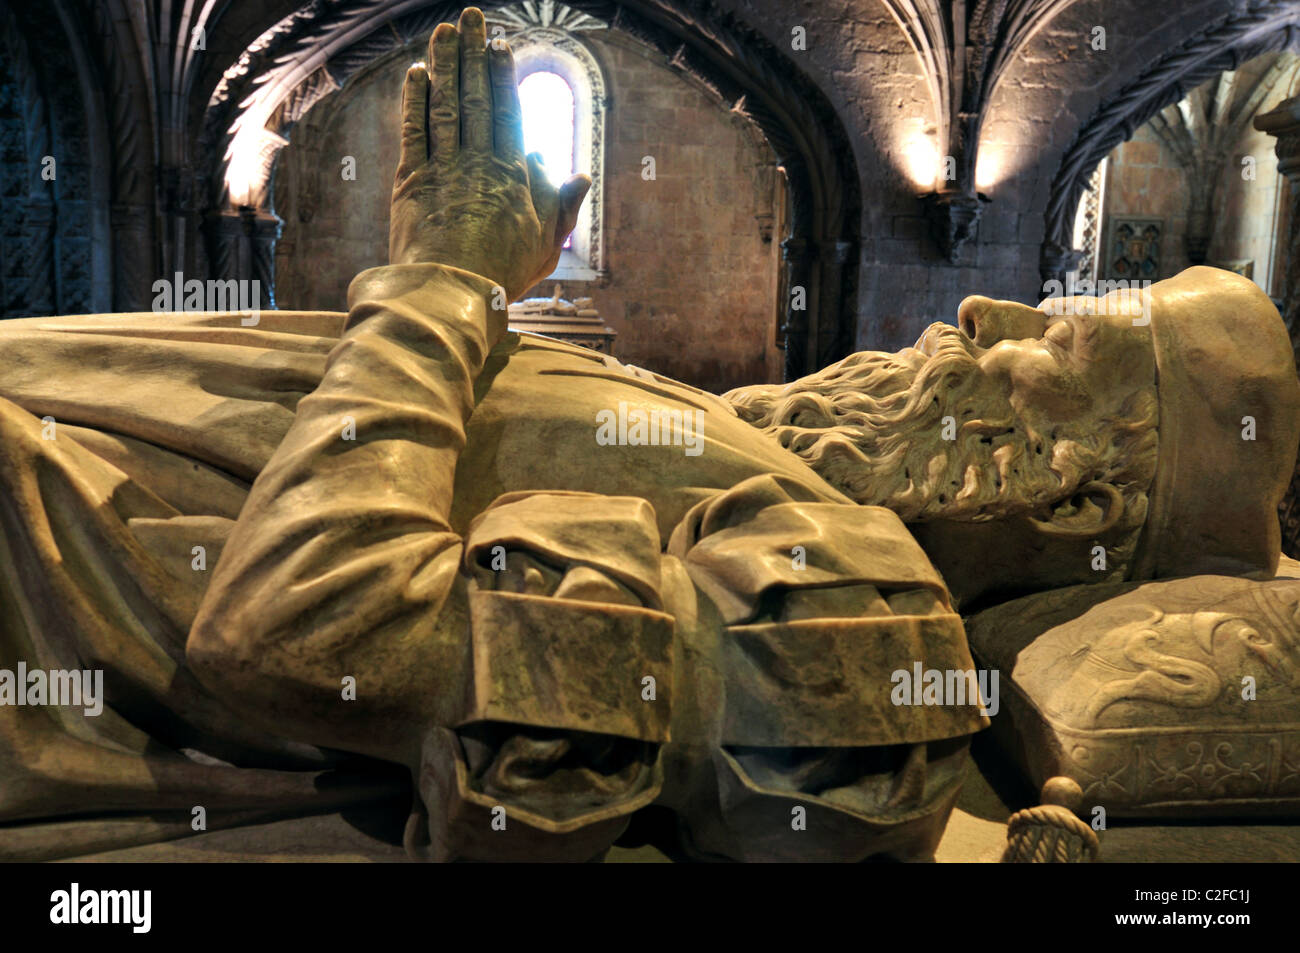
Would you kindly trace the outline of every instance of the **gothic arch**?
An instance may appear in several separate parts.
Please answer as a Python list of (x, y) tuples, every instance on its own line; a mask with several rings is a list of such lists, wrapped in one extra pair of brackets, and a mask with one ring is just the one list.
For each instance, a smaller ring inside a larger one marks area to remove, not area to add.
[(1045, 216), (1045, 232), (1040, 254), (1040, 274), (1044, 284), (1050, 281), (1064, 282), (1066, 273), (1074, 267), (1075, 253), (1072, 247), (1074, 215), (1090, 175), (1104, 157), (1162, 109), (1180, 100), (1191, 90), (1220, 72), (1233, 69), (1256, 56), (1290, 47), (1300, 35), (1300, 7), (1285, 5), (1237, 12), (1220, 19), (1162, 56), (1098, 110), (1080, 129), (1064, 154), (1051, 184)]
[[(729, 108), (750, 118), (762, 131), (784, 167), (791, 201), (789, 232), (784, 241), (788, 286), (804, 288), (806, 309), (786, 312), (786, 377), (799, 376), (849, 353), (855, 337), (857, 271), (844, 266), (856, 258), (862, 208), (852, 147), (836, 113), (824, 94), (785, 56), (755, 30), (709, 3), (690, 0), (572, 0), (567, 7), (633, 36), (665, 55), (672, 67), (696, 78)], [(266, 205), (270, 167), (292, 128), (314, 103), (343, 85), (366, 64), (429, 33), (438, 22), (454, 18), (463, 4), (426, 0), (344, 0), (338, 4), (304, 6), (262, 34), (227, 71), (208, 103), (197, 153), (207, 162), (199, 174), (205, 200), (210, 269), (225, 277), (254, 277), (273, 284), (271, 250), (279, 227)], [(554, 0), (531, 0), (536, 7), (556, 9)], [(489, 13), (503, 3), (483, 3)]]

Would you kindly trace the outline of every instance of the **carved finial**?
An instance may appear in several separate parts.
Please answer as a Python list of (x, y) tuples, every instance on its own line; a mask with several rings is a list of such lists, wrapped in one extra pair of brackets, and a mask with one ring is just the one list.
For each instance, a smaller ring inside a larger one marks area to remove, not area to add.
[(1064, 807), (1072, 812), (1077, 812), (1082, 805), (1083, 795), (1082, 787), (1073, 779), (1065, 776), (1055, 776), (1047, 780), (1042, 787), (1040, 798), (1043, 804)]
[(1075, 815), (1083, 801), (1083, 792), (1078, 783), (1071, 778), (1059, 776), (1048, 779), (1041, 791), (1042, 804), (1014, 813), (1008, 821), (1007, 845), (1002, 858), (1002, 863), (1035, 863), (1094, 862), (1098, 860), (1100, 851), (1099, 839), (1091, 827)]

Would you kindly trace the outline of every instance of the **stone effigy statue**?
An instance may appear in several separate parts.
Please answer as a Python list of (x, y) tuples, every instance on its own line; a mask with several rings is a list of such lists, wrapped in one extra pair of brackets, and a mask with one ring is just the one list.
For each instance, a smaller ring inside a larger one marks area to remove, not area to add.
[[(1025, 768), (1038, 784), (1063, 777), (1086, 792), (1088, 758), (1060, 739), (1065, 731), (1160, 726), (1140, 705), (1198, 697), (1231, 723), (1228, 690), (1252, 673), (1263, 690), (1294, 684), (1297, 587), (1279, 577), (1277, 510), (1300, 440), (1300, 386), (1283, 324), (1266, 296), (1243, 277), (1199, 267), (1142, 292), (1136, 311), (1107, 299), (1065, 299), (1070, 315), (977, 297), (900, 354), (859, 353), (794, 384), (742, 388), (720, 398), (583, 348), (507, 330), (507, 304), (551, 271), (589, 183), (579, 175), (555, 190), (523, 151), (512, 57), (473, 10), (434, 31), (428, 60), (406, 74), (388, 264), (356, 276), (347, 314), (271, 312), (250, 328), (235, 314), (149, 314), (20, 319), (0, 326), (0, 669), (15, 674), (0, 689), (0, 857), (64, 857), (192, 833), (196, 807), (210, 828), (345, 806), (392, 791), (391, 763), (415, 778), (407, 850), (427, 859), (597, 859), (645, 811), (670, 817), (664, 848), (693, 859), (918, 859), (932, 854), (963, 781), (970, 737), (999, 716), (988, 692), (899, 703), (900, 674), (976, 673), (960, 611), (968, 616), (978, 652), (1013, 680), (1016, 739), (1033, 742)], [(1160, 665), (1151, 605), (1205, 670), (1198, 682)], [(58, 673), (103, 671), (102, 694), (85, 678), (82, 704), (52, 704)], [(1296, 707), (1276, 693), (1249, 723), (1279, 738)], [(1221, 579), (1230, 612), (1197, 583), (1167, 606), (1152, 589), (1191, 577)], [(989, 621), (997, 611), (1035, 597), (1053, 599), (1048, 610)], [(1282, 629), (1250, 628), (1257, 602)], [(1102, 632), (1082, 620), (1111, 597)], [(1120, 601), (1140, 593), (1137, 623)], [(1238, 647), (1224, 663), (1216, 638)]]
[(591, 297), (578, 298), (570, 302), (561, 297), (561, 286), (557, 283), (551, 298), (529, 298), (510, 303), (509, 309), (509, 328), (516, 331), (527, 332), (561, 340), (607, 354), (613, 354), (613, 343), (617, 333), (604, 325)]

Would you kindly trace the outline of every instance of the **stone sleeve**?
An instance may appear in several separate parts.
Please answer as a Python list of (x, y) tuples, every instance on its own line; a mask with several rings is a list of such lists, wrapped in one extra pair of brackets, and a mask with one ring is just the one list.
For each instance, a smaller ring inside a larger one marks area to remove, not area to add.
[(374, 268), (356, 277), (349, 290), (350, 313), (344, 334), (332, 352), (319, 388), (299, 402), (292, 428), (252, 487), (188, 636), (187, 658), (202, 680), (246, 717), (296, 739), (407, 762), (416, 761), (423, 728), (446, 717), (465, 678), (464, 640), (440, 635), (461, 630), (444, 612), (463, 618), (464, 584), (458, 573), (463, 543), (449, 523), (455, 467), (466, 440), (465, 423), (473, 408), (473, 385), (492, 343), (504, 330), (506, 311), (490, 307), (494, 287), (484, 278), (437, 264)]

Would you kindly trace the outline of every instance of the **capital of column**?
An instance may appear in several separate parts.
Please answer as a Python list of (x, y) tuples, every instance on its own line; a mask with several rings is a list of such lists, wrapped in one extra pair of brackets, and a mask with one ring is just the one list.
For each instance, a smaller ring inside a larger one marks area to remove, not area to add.
[(1256, 116), (1253, 121), (1254, 128), (1276, 137), (1275, 151), (1279, 161), (1279, 170), (1293, 185), (1300, 184), (1300, 95), (1282, 101), (1274, 109)]

